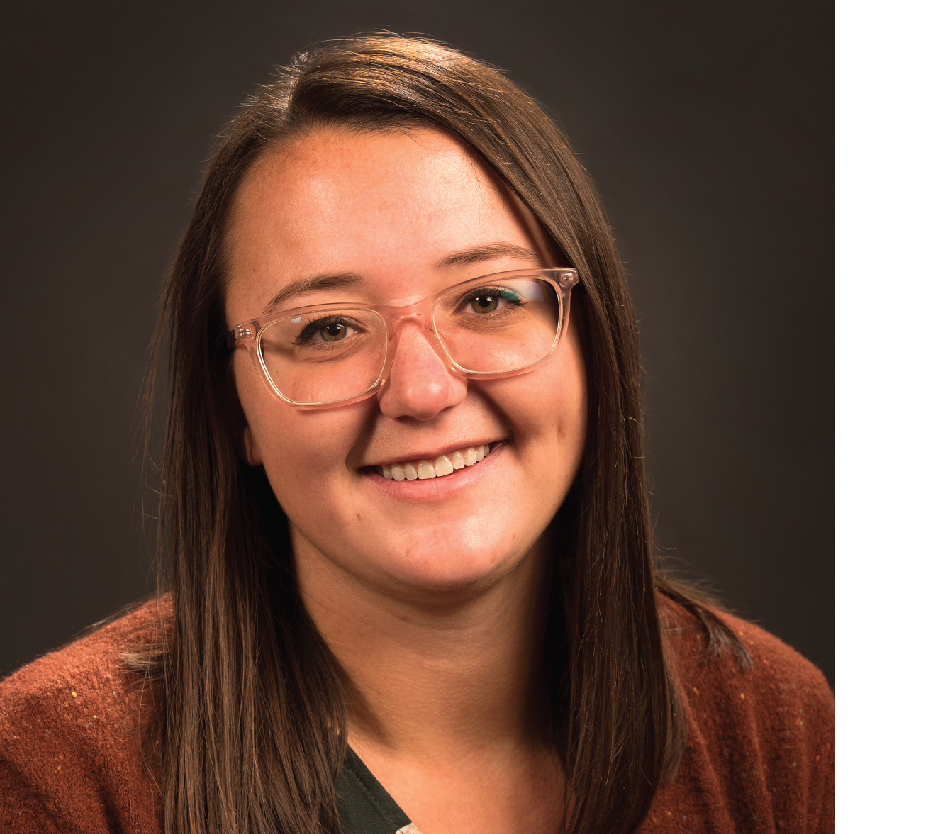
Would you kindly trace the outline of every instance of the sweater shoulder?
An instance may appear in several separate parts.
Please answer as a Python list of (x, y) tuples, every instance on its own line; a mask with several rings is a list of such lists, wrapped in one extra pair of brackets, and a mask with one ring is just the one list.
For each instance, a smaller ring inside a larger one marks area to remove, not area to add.
[(823, 673), (791, 647), (758, 626), (720, 611), (713, 612), (731, 629), (748, 652), (751, 663), (746, 667), (731, 650), (709, 653), (707, 639), (696, 617), (675, 603), (664, 600), (660, 604), (670, 665), (674, 674), (687, 728), (687, 743), (678, 771), (670, 782), (659, 788), (641, 831), (686, 832), (828, 832), (834, 829), (834, 699)]
[[(658, 792), (649, 820), (667, 831), (678, 831), (671, 823), (676, 817), (683, 831), (829, 831), (833, 830), (834, 696), (823, 674), (799, 653), (761, 627), (729, 614), (714, 611), (742, 642), (752, 662), (745, 668), (730, 650), (708, 656), (706, 639), (696, 618), (674, 603), (662, 604), (667, 646), (686, 720), (689, 739), (677, 776)], [(706, 829), (697, 820), (715, 820)]]
[(165, 598), (141, 605), (129, 613), (108, 622), (62, 648), (31, 662), (0, 682), (0, 830), (12, 823), (18, 831), (74, 830), (85, 831), (136, 830), (149, 831), (157, 815), (157, 787), (143, 764), (142, 739), (151, 711), (141, 679), (126, 669), (121, 659), (122, 652), (153, 639), (156, 626), (169, 603)]
[(782, 704), (799, 699), (833, 709), (834, 696), (822, 672), (812, 663), (777, 637), (755, 624), (723, 611), (713, 611), (730, 629), (743, 645), (751, 661), (748, 668), (742, 668), (736, 656), (727, 650), (708, 656), (706, 639), (697, 618), (675, 603), (665, 602), (662, 607), (667, 645), (671, 652), (673, 665), (682, 685), (689, 684), (688, 689), (693, 697), (701, 681), (717, 692), (732, 692), (741, 701), (751, 698), (753, 703), (764, 705)]
[(86, 630), (84, 634), (58, 649), (48, 653), (25, 665), (0, 681), (0, 701), (6, 707), (19, 702), (33, 699), (58, 690), (68, 677), (87, 681), (90, 686), (88, 694), (107, 689), (98, 683), (101, 674), (109, 679), (123, 667), (119, 657), (123, 651), (130, 649), (139, 642), (151, 638), (159, 617), (170, 613), (170, 597), (164, 597), (131, 606), (125, 613), (109, 618)]

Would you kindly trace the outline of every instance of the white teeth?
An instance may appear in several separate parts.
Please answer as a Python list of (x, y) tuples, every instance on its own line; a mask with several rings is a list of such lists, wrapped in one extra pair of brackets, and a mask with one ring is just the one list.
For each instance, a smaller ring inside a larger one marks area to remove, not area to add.
[(470, 466), (484, 459), (490, 452), (490, 444), (485, 444), (475, 447), (469, 447), (464, 450), (456, 450), (450, 455), (441, 455), (434, 460), (421, 460), (414, 463), (396, 463), (389, 466), (380, 465), (376, 468), (384, 478), (398, 481), (409, 480), (423, 480), (446, 476), (457, 470)]

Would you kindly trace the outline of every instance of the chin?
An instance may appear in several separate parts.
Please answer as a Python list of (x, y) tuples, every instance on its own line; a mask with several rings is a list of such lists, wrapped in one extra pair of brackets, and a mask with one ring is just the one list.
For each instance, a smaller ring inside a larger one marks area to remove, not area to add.
[(301, 561), (308, 581), (316, 574), (321, 580), (325, 574), (342, 586), (357, 584), (398, 599), (420, 603), (446, 604), (487, 590), (508, 577), (520, 575), (538, 565), (543, 552), (542, 541), (515, 537), (513, 523), (496, 525), (493, 518), (471, 516), (478, 524), (423, 524), (404, 525), (405, 534), (385, 519), (381, 537), (360, 541), (353, 536), (342, 536), (339, 541), (315, 541), (313, 536), (302, 535), (292, 524), (292, 536), (296, 558)]
[(462, 547), (461, 541), (449, 541), (447, 547), (437, 546), (433, 543), (422, 547), (407, 546), (393, 554), (382, 550), (369, 561), (367, 567), (357, 566), (367, 574), (372, 585), (393, 596), (419, 602), (445, 603), (485, 591), (510, 573), (526, 558), (523, 554), (486, 544), (475, 548)]
[(483, 547), (476, 550), (466, 549), (457, 544), (448, 548), (429, 548), (419, 552), (408, 548), (380, 567), (387, 584), (394, 585), (410, 594), (437, 594), (441, 596), (484, 590), (509, 573), (519, 561), (515, 554), (505, 553), (495, 556), (493, 547)]

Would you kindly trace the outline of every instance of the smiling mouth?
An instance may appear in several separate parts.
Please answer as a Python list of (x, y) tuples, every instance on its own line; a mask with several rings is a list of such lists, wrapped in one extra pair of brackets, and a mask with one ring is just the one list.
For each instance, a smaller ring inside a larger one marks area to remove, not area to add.
[(414, 461), (400, 462), (389, 465), (377, 465), (372, 468), (384, 478), (398, 481), (411, 480), (424, 480), (444, 477), (453, 474), (455, 471), (476, 465), (486, 457), (495, 444), (484, 444), (465, 448), (431, 459), (422, 459)]

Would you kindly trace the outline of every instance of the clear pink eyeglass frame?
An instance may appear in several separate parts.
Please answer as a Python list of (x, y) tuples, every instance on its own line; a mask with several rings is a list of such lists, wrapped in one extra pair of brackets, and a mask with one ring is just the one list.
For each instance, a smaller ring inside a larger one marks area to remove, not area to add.
[[(247, 347), (254, 366), (278, 398), (294, 406), (307, 409), (323, 409), (352, 404), (374, 395), (387, 382), (393, 362), (397, 341), (397, 325), (408, 320), (418, 322), (436, 353), (454, 372), (470, 378), (497, 379), (520, 375), (536, 369), (551, 361), (561, 343), (561, 337), (568, 325), (571, 289), (579, 282), (577, 270), (570, 268), (551, 268), (547, 269), (517, 270), (481, 276), (446, 288), (409, 305), (368, 305), (346, 302), (313, 305), (280, 311), (238, 324), (227, 335), (228, 348)], [(288, 398), (275, 385), (258, 349), (263, 330), (275, 321), (311, 313), (323, 313), (331, 310), (348, 311), (353, 309), (374, 312), (385, 325), (385, 341), (381, 371), (366, 391), (343, 399), (316, 403), (301, 403)], [(471, 287), (481, 288), (493, 280), (513, 279), (518, 277), (541, 278), (555, 288), (559, 304), (559, 320), (553, 342), (547, 354), (531, 364), (515, 369), (496, 372), (473, 371), (460, 365), (452, 358), (435, 327), (434, 314), (439, 299), (453, 292), (462, 292)]]

